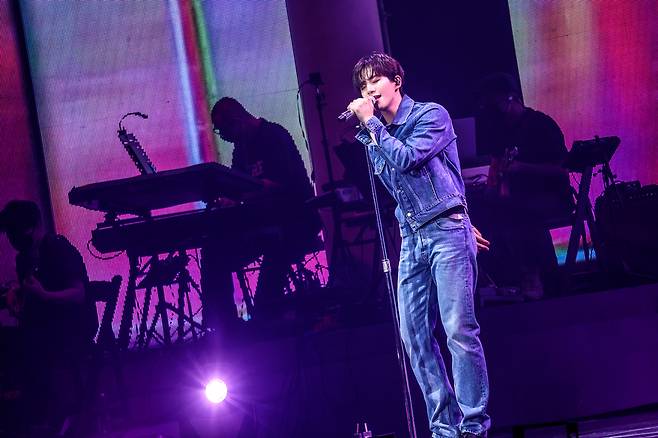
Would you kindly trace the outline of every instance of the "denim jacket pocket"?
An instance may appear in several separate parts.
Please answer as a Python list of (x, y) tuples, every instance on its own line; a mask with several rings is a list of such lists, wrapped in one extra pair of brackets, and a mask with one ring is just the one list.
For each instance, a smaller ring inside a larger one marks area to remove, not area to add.
[(448, 216), (444, 216), (436, 218), (434, 222), (439, 229), (444, 231), (448, 231), (466, 228), (464, 222), (465, 217), (462, 213), (457, 216), (453, 215)]

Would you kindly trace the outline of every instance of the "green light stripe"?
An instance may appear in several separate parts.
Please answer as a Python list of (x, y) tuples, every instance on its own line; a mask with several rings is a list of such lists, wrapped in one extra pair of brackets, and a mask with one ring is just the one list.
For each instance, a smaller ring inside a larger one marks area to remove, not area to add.
[[(205, 93), (205, 99), (210, 112), (212, 105), (219, 99), (219, 92), (213, 66), (212, 57), (205, 17), (202, 5), (202, 0), (192, 0), (192, 7), (197, 35), (197, 42), (201, 63)], [(220, 139), (216, 136), (214, 136), (215, 150), (219, 156)]]

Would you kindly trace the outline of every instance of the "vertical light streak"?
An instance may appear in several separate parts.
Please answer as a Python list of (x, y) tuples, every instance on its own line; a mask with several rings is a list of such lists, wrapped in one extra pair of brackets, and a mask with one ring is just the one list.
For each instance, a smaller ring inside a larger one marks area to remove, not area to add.
[(188, 162), (191, 164), (196, 164), (201, 162), (200, 151), (196, 123), (196, 112), (194, 104), (191, 81), (189, 73), (188, 59), (185, 47), (184, 35), (181, 20), (182, 20), (181, 13), (177, 0), (168, 0), (169, 9), (175, 45), (175, 51), (178, 63), (182, 96), (182, 100), (185, 125), (185, 130), (187, 137), (187, 143), (186, 147)]

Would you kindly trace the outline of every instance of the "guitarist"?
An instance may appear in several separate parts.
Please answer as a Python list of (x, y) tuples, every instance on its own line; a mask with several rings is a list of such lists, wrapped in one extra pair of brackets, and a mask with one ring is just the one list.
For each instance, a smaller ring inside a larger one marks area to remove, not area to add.
[(33, 433), (46, 435), (59, 429), (65, 418), (78, 411), (81, 396), (80, 365), (95, 333), (97, 322), (94, 302), (87, 295), (88, 276), (82, 257), (64, 236), (44, 233), (41, 226), (41, 215), (38, 206), (32, 201), (12, 200), (0, 212), (0, 231), (6, 233), (10, 243), (17, 252), (16, 261), (17, 285), (9, 290), (6, 297), (7, 304), (19, 318), (22, 350), (15, 358), (22, 361), (22, 390), (24, 397), (26, 427)]
[[(505, 244), (510, 253), (504, 257), (516, 271), (511, 276), (528, 298), (540, 298), (543, 294), (543, 283), (540, 277), (555, 269), (557, 262), (546, 223), (551, 219), (568, 215), (574, 207), (568, 173), (562, 166), (567, 152), (563, 133), (555, 121), (547, 115), (524, 105), (520, 90), (511, 76), (504, 74), (494, 74), (485, 79), (481, 84), (478, 95), (479, 111), (476, 119), (478, 145), (490, 153), (491, 163), (488, 180), (490, 217), (497, 222), (491, 231), (492, 239)], [(497, 246), (494, 242), (491, 255), (495, 256)]]

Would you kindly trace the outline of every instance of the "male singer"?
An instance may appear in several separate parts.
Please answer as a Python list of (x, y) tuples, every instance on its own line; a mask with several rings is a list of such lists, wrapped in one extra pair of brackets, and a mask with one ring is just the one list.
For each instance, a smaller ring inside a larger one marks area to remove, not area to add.
[[(479, 336), (480, 328), (475, 318), (473, 296), (477, 276), (476, 246), (486, 250), (488, 244), (471, 225), (468, 217), (454, 131), (449, 114), (439, 104), (416, 102), (402, 92), (404, 72), (398, 61), (383, 53), (374, 53), (359, 60), (353, 70), (353, 84), (362, 97), (352, 101), (347, 108), (357, 116), (363, 127), (356, 138), (368, 147), (374, 170), (398, 204), (395, 213), (400, 224), (402, 239), (398, 277), (398, 301), (401, 336), (416, 378), (423, 392), (433, 437), (484, 437), (491, 424), (487, 411), (489, 388), (485, 359)], [(455, 388), (450, 384), (444, 362), (433, 334), (437, 313), (441, 319), (452, 358), (452, 369)], [(375, 108), (381, 115), (381, 119), (374, 116)]]

